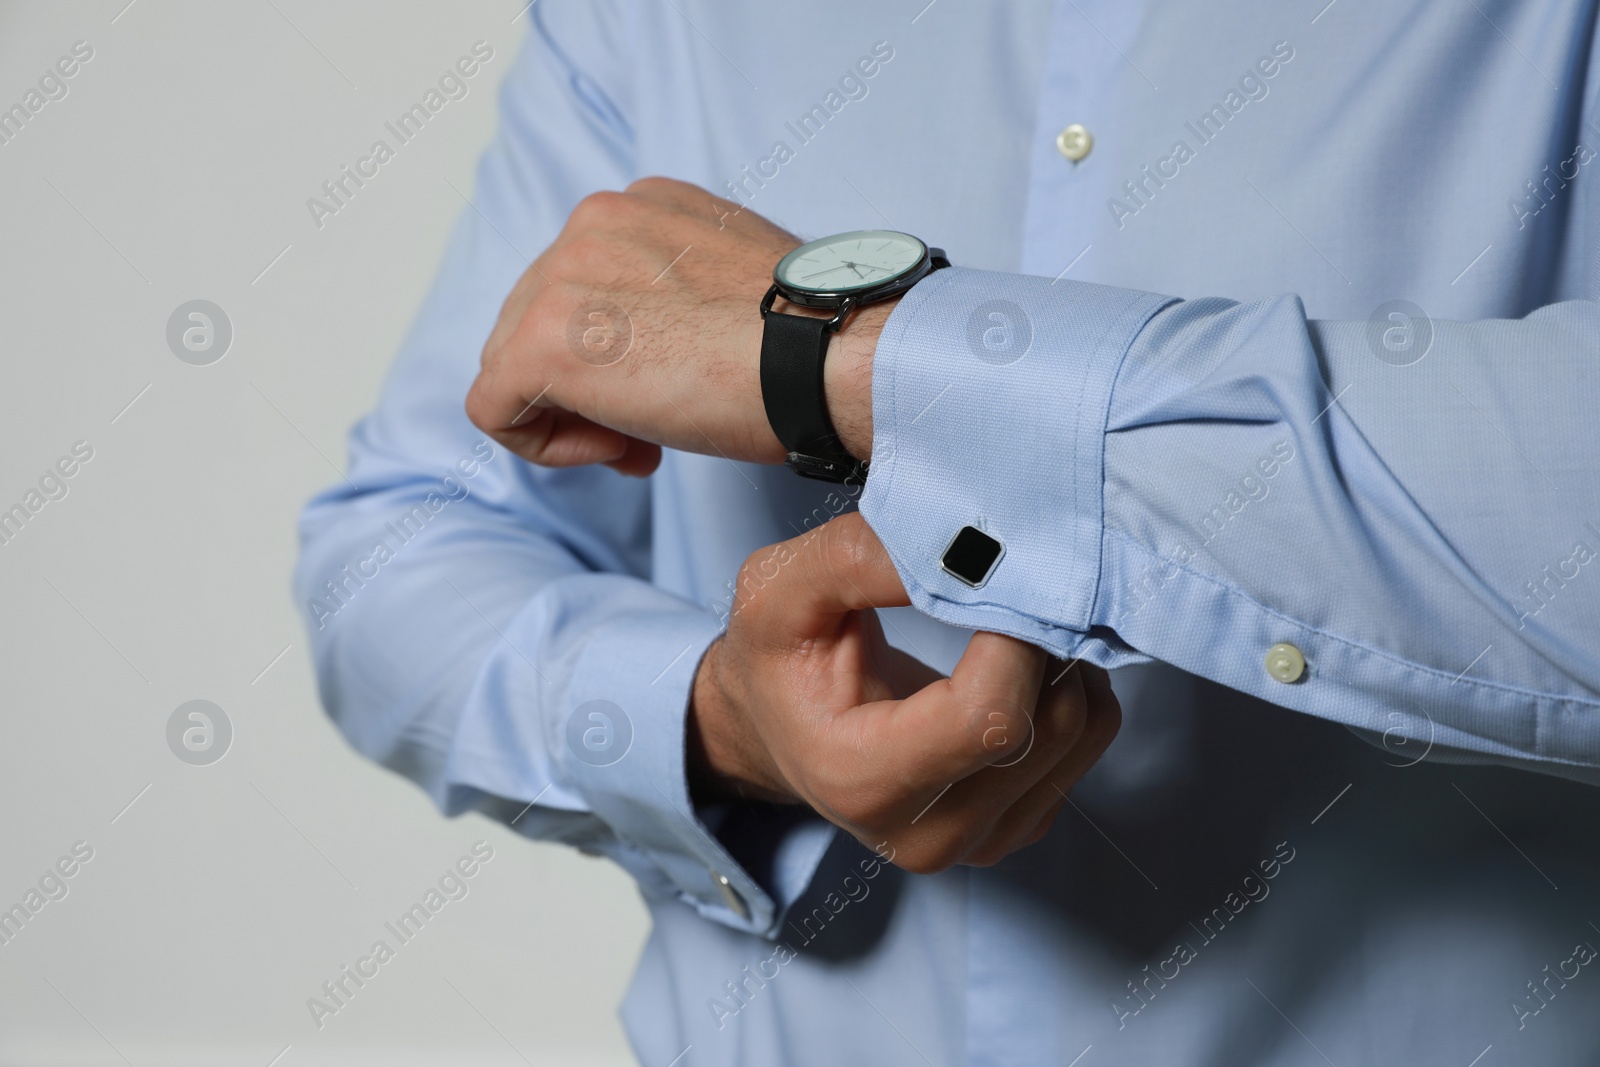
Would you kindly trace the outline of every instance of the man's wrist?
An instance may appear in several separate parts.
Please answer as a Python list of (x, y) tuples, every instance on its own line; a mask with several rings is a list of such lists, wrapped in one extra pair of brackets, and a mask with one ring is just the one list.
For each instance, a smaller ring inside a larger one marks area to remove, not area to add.
[(872, 384), (872, 367), (878, 339), (898, 299), (869, 306), (854, 314), (833, 340), (824, 367), (824, 390), (829, 414), (843, 446), (859, 460), (869, 460), (873, 449)]
[(781, 804), (798, 802), (795, 797), (769, 783), (772, 775), (753, 772), (752, 766), (765, 762), (759, 758), (759, 740), (749, 735), (748, 724), (740, 720), (729, 696), (717, 680), (718, 661), (723, 641), (721, 637), (710, 645), (695, 675), (685, 726), (685, 752), (686, 772), (691, 798), (696, 805), (732, 801), (758, 801)]

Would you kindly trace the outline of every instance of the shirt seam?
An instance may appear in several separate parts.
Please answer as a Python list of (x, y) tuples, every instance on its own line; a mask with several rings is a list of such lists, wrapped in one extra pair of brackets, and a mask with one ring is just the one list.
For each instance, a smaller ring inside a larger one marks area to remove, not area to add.
[[(1110, 416), (1129, 352), (1152, 319), (1167, 308), (1182, 302), (1178, 298), (1168, 297), (1156, 307), (1143, 307), (1137, 298), (1130, 300), (1130, 306), (1102, 333), (1101, 342), (1119, 328), (1124, 329), (1124, 321), (1132, 318), (1134, 313), (1143, 313), (1136, 328), (1128, 332), (1110, 376), (1110, 382), (1105, 394), (1105, 402), (1097, 432), (1096, 523), (1103, 530), (1108, 528), (1105, 521), (1106, 463), (1105, 439), (1109, 432)], [(1098, 606), (1104, 578), (1104, 556), (1103, 539), (1098, 539), (1095, 548), (1098, 555), (1092, 588), (1087, 602), (1084, 632), (1090, 628)], [(1081, 523), (1074, 522), (1075, 547)], [(1080, 407), (1083, 394), (1080, 390)]]
[[(1452, 678), (1452, 684), (1463, 682), (1476, 688), (1526, 697), (1546, 703), (1563, 704), (1600, 711), (1600, 701), (1574, 696), (1545, 692), (1498, 681), (1453, 676), (1449, 672), (1403, 658), (1385, 650), (1332, 632), (1295, 618), (1280, 610), (1261, 603), (1244, 592), (1215, 577), (1173, 560), (1164, 560), (1173, 567), (1203, 581), (1273, 617), (1280, 619), (1307, 633), (1311, 633), (1344, 647), (1368, 653), (1400, 667), (1438, 679)], [(1150, 554), (1145, 546), (1133, 538), (1107, 525), (1105, 529), (1107, 536), (1115, 537), (1141, 553)], [(1535, 722), (1535, 746), (1539, 746), (1539, 724)]]

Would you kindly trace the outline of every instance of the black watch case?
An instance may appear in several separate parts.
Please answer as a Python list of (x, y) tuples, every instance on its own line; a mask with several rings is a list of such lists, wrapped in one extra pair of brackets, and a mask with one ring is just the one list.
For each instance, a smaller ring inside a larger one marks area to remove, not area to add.
[(822, 240), (841, 241), (855, 236), (867, 240), (879, 235), (891, 234), (896, 238), (910, 238), (922, 246), (922, 256), (911, 267), (872, 286), (839, 288), (805, 287), (784, 282), (781, 277), (784, 267), (816, 241), (803, 244), (784, 256), (774, 267), (772, 284), (760, 305), (760, 314), (764, 320), (779, 295), (799, 306), (823, 309), (835, 309), (836, 313), (828, 322), (829, 331), (837, 333), (853, 310), (903, 294), (935, 270), (950, 265), (942, 249), (932, 248), (911, 235), (892, 231), (867, 230), (834, 235)]

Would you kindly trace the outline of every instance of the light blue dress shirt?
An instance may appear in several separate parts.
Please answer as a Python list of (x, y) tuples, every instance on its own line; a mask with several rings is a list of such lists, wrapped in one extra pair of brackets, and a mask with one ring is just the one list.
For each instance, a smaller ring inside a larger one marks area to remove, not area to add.
[[(528, 12), (535, 32), (503, 89), (502, 122), (435, 284), (373, 412), (353, 431), (349, 480), (307, 507), (298, 579), (327, 708), (356, 748), (421, 783), (448, 814), (477, 808), (529, 834), (609, 856), (636, 877), (656, 924), (622, 1013), (643, 1064), (1559, 1064), (1600, 1062), (1600, 809), (1591, 788), (1600, 760), (1600, 125), (1596, 123), (1596, 4), (1572, 0), (1177, 2), (711, 4), (708, 0), (544, 0)], [(945, 248), (956, 266), (921, 283), (891, 315), (874, 364), (875, 461), (861, 500), (778, 469), (672, 452), (652, 480), (534, 468), (484, 441), (461, 407), (502, 298), (583, 196), (651, 173), (701, 183), (807, 237), (872, 226), (907, 230)], [(694, 809), (683, 773), (683, 717), (698, 660), (724, 624), (739, 562), (858, 503), (890, 551), (916, 607), (883, 612), (890, 641), (947, 670), (973, 627), (1004, 632), (1116, 670), (1125, 728), (1044, 841), (993, 868), (909, 877), (800, 809)], [(974, 590), (941, 571), (940, 553), (962, 525), (977, 525), (1006, 546), (991, 579)]]

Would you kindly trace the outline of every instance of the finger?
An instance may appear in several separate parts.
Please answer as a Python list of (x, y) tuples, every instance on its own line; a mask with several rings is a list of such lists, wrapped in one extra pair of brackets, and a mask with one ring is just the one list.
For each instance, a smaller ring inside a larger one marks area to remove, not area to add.
[[(1016, 736), (1014, 723), (985, 730), (984, 740), (990, 766), (953, 783), (935, 784), (926, 794), (938, 797), (937, 804), (920, 812), (916, 837), (907, 840), (943, 857), (943, 864), (963, 862), (981, 865), (991, 863), (1043, 835), (1063, 803), (1064, 792), (1096, 762), (1118, 730), (1121, 712), (1104, 670), (1076, 661), (1065, 665), (1051, 657), (1042, 669), (1045, 680), (1032, 723), (1023, 723), (1024, 736)], [(990, 719), (1005, 719), (991, 711)]]
[[(968, 791), (959, 783), (996, 760), (996, 750), (984, 747), (983, 731), (999, 729), (1020, 742), (1034, 731), (1033, 714), (1041, 684), (1046, 653), (1014, 638), (988, 633), (975, 634), (955, 672), (964, 679), (958, 688), (955, 677), (937, 680), (902, 701), (886, 701), (858, 707), (856, 727), (897, 756), (894, 762), (912, 772), (896, 783), (917, 803), (926, 804), (943, 789)], [(941, 801), (937, 823), (945, 822), (949, 808)], [(1037, 760), (1022, 773), (1033, 774)], [(1013, 778), (1003, 778), (992, 785), (999, 786)], [(1057, 727), (1047, 724), (1052, 735)]]
[(762, 611), (762, 622), (777, 641), (803, 640), (835, 631), (848, 613), (871, 607), (905, 606), (911, 602), (882, 543), (856, 512), (837, 517), (802, 536), (779, 544), (750, 557), (741, 571), (739, 589), (750, 592), (741, 608)]
[(628, 455), (630, 438), (619, 432), (600, 425), (572, 412), (552, 407), (537, 407), (520, 424), (489, 432), (497, 441), (529, 462), (548, 467), (566, 467), (622, 461)]
[[(1007, 840), (1034, 827), (1049, 799), (1040, 795), (1040, 784), (1075, 747), (1085, 730), (1087, 713), (1081, 680), (1074, 675), (1042, 690), (1032, 721), (1023, 723), (1026, 735), (1003, 747), (992, 742), (984, 747), (991, 764), (955, 782), (923, 821), (922, 834), (946, 839), (953, 861), (968, 862), (966, 855), (998, 836)], [(1013, 814), (1020, 803), (1025, 810)]]
[(606, 465), (625, 475), (636, 477), (647, 477), (659, 467), (662, 459), (662, 448), (658, 445), (630, 437), (626, 439), (627, 450), (623, 456), (615, 460), (607, 461)]
[(550, 393), (554, 383), (547, 377), (543, 378), (528, 373), (527, 363), (501, 354), (491, 360), (486, 356), (485, 365), (473, 382), (465, 398), (465, 410), (470, 421), (485, 432), (494, 435), (509, 430), (528, 427), (538, 422), (542, 411), (555, 405)]
[[(1027, 792), (1078, 743), (1086, 724), (1087, 702), (1079, 676), (1058, 674), (1055, 660), (1048, 658), (1041, 671), (1042, 683), (1032, 719), (1024, 724), (1020, 737), (1008, 727), (988, 727), (981, 738), (986, 755), (985, 767), (963, 780), (962, 787), (971, 790), (975, 801), (988, 797), (992, 810), (1001, 811)], [(988, 717), (992, 722), (998, 717), (991, 712)]]
[(1114, 739), (1120, 727), (1120, 708), (1113, 695), (1109, 701), (1090, 694), (1083, 728), (1068, 751), (1020, 798), (996, 822), (983, 843), (973, 850), (965, 862), (977, 865), (989, 865), (1043, 837), (1068, 801), (1068, 795), (1081, 777), (1097, 763)]
[(991, 764), (1006, 762), (992, 742), (998, 736), (1021, 743), (1033, 730), (1035, 709), (1039, 707), (1048, 655), (1043, 650), (1008, 635), (981, 632), (974, 634), (960, 660), (952, 671), (946, 696), (950, 724), (961, 729), (967, 739), (965, 773), (971, 773)]
[(523, 312), (548, 281), (540, 264), (541, 256), (530, 263), (529, 268), (517, 281), (505, 300), (483, 348), (483, 357), (499, 350), (520, 325)]
[(942, 673), (924, 663), (915, 657), (891, 646), (886, 649), (882, 669), (883, 677), (895, 698), (904, 698), (945, 677)]

